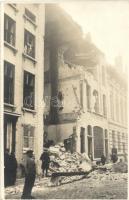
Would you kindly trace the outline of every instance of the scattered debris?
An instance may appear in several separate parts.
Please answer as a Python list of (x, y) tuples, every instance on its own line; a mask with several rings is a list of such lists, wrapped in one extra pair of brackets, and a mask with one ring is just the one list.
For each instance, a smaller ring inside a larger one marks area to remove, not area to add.
[(66, 152), (65, 148), (63, 143), (59, 143), (58, 145), (53, 146), (49, 148), (51, 164), (50, 165), (50, 169), (53, 169), (58, 172), (71, 172), (86, 171), (86, 172), (91, 170), (92, 168), (92, 164), (89, 158), (86, 153), (82, 154), (80, 154), (76, 152), (72, 154), (70, 152)]
[(119, 163), (115, 163), (112, 167), (112, 171), (114, 172), (127, 173), (128, 171), (128, 166), (126, 162), (117, 162)]

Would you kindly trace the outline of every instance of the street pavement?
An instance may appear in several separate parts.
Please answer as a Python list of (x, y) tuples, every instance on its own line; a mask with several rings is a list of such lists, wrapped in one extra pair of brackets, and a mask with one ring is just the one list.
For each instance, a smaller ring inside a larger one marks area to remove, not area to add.
[[(124, 179), (122, 174), (116, 174), (114, 179), (113, 180), (107, 179), (105, 178), (101, 180), (99, 179), (87, 178), (58, 186), (49, 186), (50, 180), (50, 178), (43, 178), (39, 181), (36, 181), (36, 183), (33, 189), (32, 195), (37, 199), (127, 199), (127, 178), (129, 177), (124, 176)], [(10, 192), (8, 187), (6, 190), (6, 199), (20, 199), (21, 194), (23, 186), (23, 184), (14, 187), (10, 187)], [(18, 191), (17, 187), (18, 188), (20, 189)], [(121, 176), (122, 178), (119, 177)]]

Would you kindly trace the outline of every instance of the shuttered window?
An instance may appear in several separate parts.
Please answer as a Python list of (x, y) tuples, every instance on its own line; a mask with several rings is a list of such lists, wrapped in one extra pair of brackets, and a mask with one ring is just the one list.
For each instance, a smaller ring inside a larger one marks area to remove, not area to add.
[(24, 130), (22, 131), (24, 131), (23, 135), (24, 133), (23, 138), (23, 150), (32, 149), (33, 151), (34, 147), (34, 127), (30, 125), (24, 125)]
[(12, 64), (6, 61), (4, 61), (4, 103), (13, 104), (14, 104), (14, 72), (15, 66)]

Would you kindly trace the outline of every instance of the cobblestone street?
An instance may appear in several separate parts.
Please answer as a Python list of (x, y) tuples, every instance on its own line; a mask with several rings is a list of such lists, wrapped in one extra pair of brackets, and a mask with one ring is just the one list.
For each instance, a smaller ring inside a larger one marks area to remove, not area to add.
[[(127, 180), (126, 176), (123, 178), (117, 178), (124, 175), (120, 174), (115, 174), (116, 178), (113, 180), (105, 179), (105, 178), (101, 180), (97, 179), (94, 179), (90, 178), (84, 179), (70, 183), (59, 186), (53, 187), (49, 187), (45, 184), (49, 183), (49, 179), (43, 179), (39, 182), (41, 183), (36, 183), (35, 187), (33, 189), (33, 196), (37, 199), (127, 199)], [(21, 185), (20, 188), (19, 192), (16, 194), (6, 193), (6, 199), (20, 199), (21, 194), (23, 185)]]

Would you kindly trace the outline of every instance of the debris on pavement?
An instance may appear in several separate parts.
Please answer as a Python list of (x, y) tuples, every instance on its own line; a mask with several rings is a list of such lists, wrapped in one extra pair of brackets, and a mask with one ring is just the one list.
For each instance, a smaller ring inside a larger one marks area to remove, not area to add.
[(101, 166), (96, 167), (96, 169), (98, 169), (102, 171), (106, 171), (104, 172), (108, 171), (113, 172), (123, 173), (127, 173), (128, 171), (128, 166), (126, 162), (120, 162), (122, 161), (114, 163), (111, 162)]
[[(92, 163), (87, 154), (85, 153), (81, 154), (77, 152), (72, 153), (65, 150), (63, 142), (49, 148), (48, 150), (50, 154), (50, 158), (51, 162), (50, 164), (50, 168), (49, 168), (51, 172), (81, 172), (81, 171), (85, 172), (89, 172), (92, 168)], [(71, 176), (72, 175), (65, 177), (65, 176), (51, 178), (51, 184), (50, 182), (49, 186), (55, 186), (73, 181), (78, 180), (79, 180), (85, 176), (83, 175), (77, 175)]]
[(117, 162), (119, 163), (115, 163), (112, 168), (113, 173), (114, 172), (127, 173), (128, 171), (128, 166), (126, 162)]
[(91, 170), (92, 168), (92, 164), (87, 154), (86, 153), (82, 154), (80, 154), (77, 152), (71, 153), (66, 151), (63, 143), (59, 143), (58, 145), (53, 146), (49, 148), (51, 164), (50, 162), (50, 169), (52, 169), (58, 172), (71, 172), (86, 171), (86, 172)]

